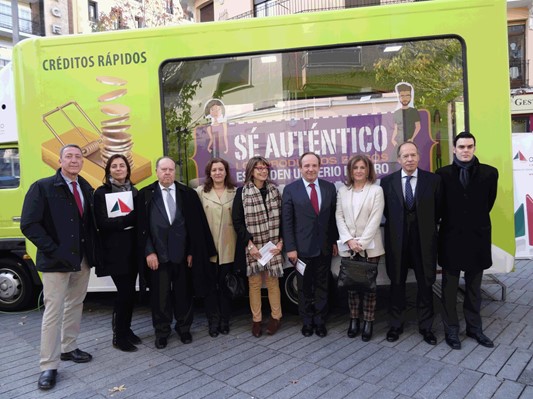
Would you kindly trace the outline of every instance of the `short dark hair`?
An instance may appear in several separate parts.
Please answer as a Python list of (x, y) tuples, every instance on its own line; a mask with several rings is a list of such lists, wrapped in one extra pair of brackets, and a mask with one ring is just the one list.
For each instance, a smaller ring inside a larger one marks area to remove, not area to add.
[(418, 154), (420, 154), (418, 146), (413, 142), (411, 141), (407, 141), (400, 144), (397, 149), (397, 157), (401, 156), (400, 155), (400, 152), (402, 147), (407, 144), (411, 144), (415, 146), (416, 149)]
[(126, 179), (128, 182), (130, 179), (131, 171), (131, 167), (129, 162), (127, 158), (122, 154), (113, 154), (108, 160), (106, 164), (105, 169), (104, 182), (110, 183), (109, 182), (111, 165), (114, 160), (118, 158), (122, 159), (125, 163), (127, 168), (127, 172)]
[(309, 151), (304, 153), (299, 157), (298, 163), (299, 167), (302, 167), (302, 161), (305, 156), (309, 155), (313, 155), (317, 158), (319, 166), (321, 165), (321, 157), (317, 154), (314, 152)]
[(212, 178), (210, 174), (213, 164), (218, 163), (222, 163), (224, 167), (226, 174), (224, 181), (225, 187), (231, 189), (235, 187), (235, 186), (230, 175), (229, 165), (227, 161), (221, 158), (215, 157), (210, 160), (206, 165), (205, 170), (205, 176), (206, 176), (203, 189), (204, 192), (209, 192), (213, 187), (214, 183)]
[(407, 91), (411, 92), (412, 87), (410, 85), (406, 84), (399, 84), (396, 88), (397, 93), (401, 92), (402, 91)]
[(456, 147), (456, 144), (459, 139), (473, 139), (474, 143), (474, 145), (476, 145), (476, 141), (475, 136), (471, 133), (467, 131), (463, 131), (453, 138), (453, 146)]
[(69, 148), (74, 148), (78, 149), (83, 155), (83, 152), (80, 146), (76, 144), (67, 144), (63, 146), (62, 146), (59, 153), (60, 159), (61, 159), (65, 150)]
[(376, 180), (376, 176), (373, 163), (369, 157), (365, 155), (358, 154), (351, 157), (347, 165), (346, 186), (351, 187), (354, 183), (352, 171), (356, 163), (360, 161), (363, 161), (368, 171), (367, 181), (373, 184)]

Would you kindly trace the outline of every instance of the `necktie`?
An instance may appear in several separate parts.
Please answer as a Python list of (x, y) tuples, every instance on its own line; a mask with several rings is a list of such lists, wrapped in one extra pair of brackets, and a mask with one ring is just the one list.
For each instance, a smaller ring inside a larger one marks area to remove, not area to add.
[(405, 201), (408, 209), (412, 209), (414, 204), (414, 198), (412, 188), (410, 182), (413, 176), (406, 176), (405, 193)]
[(80, 195), (77, 188), (77, 182), (73, 181), (71, 183), (72, 185), (74, 198), (78, 208), (80, 216), (83, 217), (83, 207)]
[(166, 191), (165, 199), (170, 215), (170, 220), (173, 222), (175, 218), (176, 210), (176, 204), (171, 194), (171, 189), (169, 188), (164, 188), (165, 193)]
[(311, 203), (317, 215), (319, 214), (319, 207), (317, 191), (316, 190), (314, 182), (308, 185), (311, 187), (311, 193), (310, 197)]

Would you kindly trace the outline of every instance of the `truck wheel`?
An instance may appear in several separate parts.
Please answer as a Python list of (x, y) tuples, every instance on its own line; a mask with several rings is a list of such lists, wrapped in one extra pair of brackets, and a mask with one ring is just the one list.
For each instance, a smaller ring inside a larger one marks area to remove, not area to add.
[(294, 267), (284, 269), (284, 275), (281, 279), (281, 295), (283, 303), (283, 310), (294, 314), (298, 314), (298, 296), (297, 277), (297, 273), (298, 273)]
[(27, 271), (21, 263), (14, 259), (10, 258), (0, 259), (0, 311), (12, 311), (24, 309), (29, 303), (33, 297), (34, 291), (34, 287), (29, 276)]

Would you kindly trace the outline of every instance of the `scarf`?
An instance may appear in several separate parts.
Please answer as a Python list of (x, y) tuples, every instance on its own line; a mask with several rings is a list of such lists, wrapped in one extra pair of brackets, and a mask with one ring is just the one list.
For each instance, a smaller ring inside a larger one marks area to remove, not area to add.
[(463, 187), (466, 189), (469, 183), (471, 175), (471, 170), (473, 166), (478, 164), (479, 162), (475, 156), (468, 162), (464, 162), (459, 160), (454, 153), (453, 161), (453, 165), (454, 163), (459, 169), (459, 179)]
[[(248, 182), (243, 186), (242, 197), (246, 227), (252, 236), (254, 245), (259, 249), (270, 241), (276, 245), (280, 240), (280, 221), (281, 199), (279, 192), (275, 186), (266, 182), (267, 195), (264, 202), (260, 191), (252, 182)], [(257, 274), (263, 271), (267, 271), (271, 277), (281, 277), (283, 274), (283, 259), (281, 254), (275, 255), (264, 267), (247, 253), (246, 259), (247, 267), (247, 275), (249, 276)]]
[(113, 194), (115, 192), (119, 192), (132, 191), (132, 189), (131, 184), (129, 180), (126, 180), (124, 183), (120, 183), (111, 177), (109, 177), (109, 182), (111, 186)]

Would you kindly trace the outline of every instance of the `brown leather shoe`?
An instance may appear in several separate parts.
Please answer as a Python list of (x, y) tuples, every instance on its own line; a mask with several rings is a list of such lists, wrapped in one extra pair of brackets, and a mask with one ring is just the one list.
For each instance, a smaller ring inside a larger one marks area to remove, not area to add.
[(281, 320), (272, 318), (271, 317), (268, 323), (266, 331), (268, 335), (274, 335), (278, 330), (281, 324)]
[(261, 326), (261, 322), (253, 322), (252, 327), (252, 332), (253, 336), (257, 337), (257, 338), (261, 336), (262, 334)]

